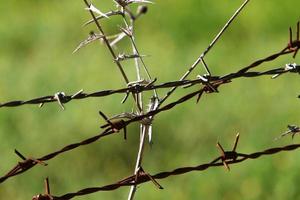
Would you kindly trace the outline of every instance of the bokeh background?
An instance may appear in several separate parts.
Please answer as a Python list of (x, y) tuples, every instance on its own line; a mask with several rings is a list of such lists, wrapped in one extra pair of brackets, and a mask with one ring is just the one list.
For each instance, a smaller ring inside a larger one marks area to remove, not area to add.
[[(81, 27), (90, 17), (82, 1), (66, 0), (21, 1), (11, 0), (0, 3), (0, 102), (49, 95), (62, 91), (70, 94), (82, 89), (89, 92), (105, 89), (114, 89), (123, 87), (124, 83), (106, 48), (95, 43), (72, 55), (72, 51), (81, 42), (95, 26)], [(154, 146), (146, 147), (143, 167), (151, 174), (184, 166), (191, 166), (210, 161), (219, 155), (215, 145), (219, 140), (225, 148), (231, 148), (236, 132), (241, 134), (238, 150), (244, 153), (257, 151), (272, 147), (300, 142), (297, 136), (293, 141), (290, 136), (274, 142), (274, 138), (286, 130), (286, 124), (299, 124), (299, 76), (288, 74), (275, 80), (265, 77), (250, 79), (240, 79), (220, 88), (220, 94), (206, 95), (198, 105), (192, 100), (156, 117), (154, 123)], [(145, 60), (153, 77), (157, 77), (159, 83), (178, 79), (202, 52), (242, 1), (238, 0), (228, 1), (190, 0), (185, 1), (163, 0), (149, 6), (149, 12), (136, 23), (136, 40), (141, 53), (149, 55)], [(64, 113), (57, 104), (47, 104), (41, 110), (36, 106), (24, 106), (16, 108), (1, 108), (0, 113), (0, 171), (2, 176), (20, 160), (13, 152), (15, 147), (25, 155), (38, 157), (58, 149), (70, 143), (77, 142), (97, 134), (103, 121), (98, 114), (99, 109), (109, 115), (131, 110), (133, 103), (131, 99), (121, 106), (122, 94), (109, 97), (74, 101), (66, 105)], [(159, 181), (165, 189), (159, 192), (151, 182), (140, 186), (135, 199), (232, 199), (299, 199), (300, 170), (299, 152), (294, 151), (231, 166), (232, 170), (228, 173), (224, 168), (215, 168), (202, 172), (173, 177)], [(48, 162), (48, 167), (38, 166), (22, 175), (8, 180), (0, 186), (0, 199), (24, 200), (43, 192), (43, 179), (49, 175), (52, 193), (58, 195), (88, 187), (105, 185), (116, 181), (133, 173), (139, 140), (138, 124), (130, 125), (128, 140), (124, 141), (121, 135), (114, 135), (92, 144), (64, 154)], [(288, 26), (295, 27), (299, 17), (300, 2), (296, 0), (267, 0), (265, 1), (252, 1), (232, 25), (207, 57), (207, 61), (213, 73), (219, 75), (235, 71), (253, 61), (281, 50), (288, 42)], [(115, 191), (99, 193), (77, 198), (89, 200), (102, 199), (126, 199), (130, 188), (123, 188)], [(286, 63), (298, 62), (290, 56), (285, 56), (271, 63), (263, 65), (260, 69), (282, 66)], [(105, 32), (116, 33), (122, 20), (112, 19), (104, 23)], [(114, 8), (114, 4), (109, 0), (100, 1), (94, 0), (94, 4), (104, 12)], [(173, 101), (192, 90), (179, 89), (168, 102)], [(126, 70), (131, 80), (135, 79), (133, 63), (128, 63)], [(119, 51), (125, 52), (129, 44), (126, 40), (120, 43)], [(189, 78), (193, 78), (204, 71), (199, 67)], [(164, 94), (165, 90), (161, 90), (160, 95)]]

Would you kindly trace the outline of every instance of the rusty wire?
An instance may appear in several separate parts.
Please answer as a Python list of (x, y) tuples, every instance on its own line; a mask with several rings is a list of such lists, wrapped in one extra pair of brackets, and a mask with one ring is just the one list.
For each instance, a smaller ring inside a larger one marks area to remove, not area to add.
[[(145, 173), (140, 175), (137, 177), (134, 175), (125, 178), (115, 183), (107, 185), (100, 187), (95, 187), (83, 189), (77, 192), (65, 194), (60, 196), (53, 196), (53, 200), (66, 200), (74, 198), (74, 197), (86, 195), (102, 191), (108, 191), (115, 190), (121, 187), (134, 185), (135, 184), (140, 184), (158, 179), (163, 179), (172, 176), (184, 174), (189, 173), (195, 171), (203, 171), (207, 170), (212, 167), (218, 167), (223, 166), (222, 160), (222, 156), (220, 156), (208, 163), (197, 165), (199, 166), (187, 167), (183, 167), (175, 169), (171, 171), (161, 172), (154, 175), (150, 175)], [(276, 154), (285, 151), (292, 151), (300, 148), (300, 144), (287, 145), (289, 146), (272, 148), (264, 150), (265, 151), (256, 152), (249, 154), (238, 153), (234, 151), (225, 152), (225, 156), (235, 153), (237, 158), (235, 160), (231, 160), (226, 163), (230, 164), (234, 164), (242, 162), (249, 159), (257, 159), (263, 156)]]
[(81, 146), (87, 145), (92, 143), (107, 135), (114, 133), (114, 132), (110, 130), (106, 130), (101, 133), (97, 135), (87, 139), (81, 142), (71, 144), (66, 146), (60, 150), (53, 152), (39, 158), (35, 159), (29, 158), (24, 158), (22, 162), (18, 162), (18, 164), (14, 167), (5, 175), (0, 178), (0, 183), (2, 183), (8, 179), (9, 178), (14, 176), (19, 175), (25, 172), (41, 162), (47, 161), (54, 158), (59, 155), (68, 151), (72, 150)]

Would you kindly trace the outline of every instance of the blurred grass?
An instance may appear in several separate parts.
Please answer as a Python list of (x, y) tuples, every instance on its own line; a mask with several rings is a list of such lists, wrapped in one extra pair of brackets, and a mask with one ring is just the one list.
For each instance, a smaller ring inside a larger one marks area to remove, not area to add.
[[(82, 29), (81, 25), (90, 17), (84, 9), (83, 2), (67, 0), (61, 1), (21, 1), (11, 0), (0, 6), (0, 80), (1, 102), (18, 99), (28, 99), (61, 91), (72, 94), (82, 88), (87, 92), (124, 86), (124, 83), (106, 48), (95, 43), (75, 54), (71, 53), (78, 43), (85, 38), (90, 30), (95, 30), (94, 26)], [(237, 80), (221, 88), (221, 93), (207, 96), (197, 105), (192, 101), (154, 118), (154, 144), (152, 149), (147, 146), (143, 168), (152, 173), (184, 166), (196, 165), (210, 160), (219, 154), (214, 145), (218, 139), (226, 147), (230, 149), (236, 132), (241, 132), (240, 151), (245, 153), (300, 141), (297, 136), (293, 142), (289, 137), (276, 142), (272, 139), (285, 130), (286, 124), (299, 124), (298, 116), (299, 102), (296, 97), (299, 93), (299, 78), (294, 75), (286, 75), (272, 81), (269, 77)], [(150, 6), (149, 13), (137, 22), (136, 34), (137, 44), (143, 54), (152, 55), (145, 59), (153, 77), (158, 77), (159, 82), (178, 79), (206, 47), (225, 22), (242, 1), (216, 1), (200, 0), (178, 1), (164, 0)], [(17, 108), (2, 108), (0, 114), (1, 163), (0, 169), (2, 175), (19, 160), (12, 152), (16, 148), (26, 155), (38, 157), (58, 149), (70, 143), (80, 141), (99, 132), (99, 125), (103, 122), (97, 114), (99, 109), (110, 115), (130, 110), (134, 103), (129, 101), (124, 105), (120, 105), (122, 95), (116, 95), (111, 97), (72, 102), (66, 105), (67, 110), (63, 113), (56, 104), (47, 104), (41, 110), (34, 106), (25, 106)], [(296, 159), (299, 152), (290, 152), (254, 161), (248, 161), (232, 167), (232, 171), (228, 173), (221, 168), (171, 178), (159, 181), (166, 188), (162, 191), (157, 191), (151, 182), (139, 187), (136, 199), (297, 199), (299, 195), (298, 184), (300, 162)], [(0, 186), (0, 198), (21, 200), (30, 199), (33, 195), (43, 192), (43, 177), (50, 176), (52, 192), (57, 195), (87, 187), (107, 184), (129, 175), (133, 172), (138, 143), (138, 129), (136, 125), (130, 125), (129, 140), (125, 141), (117, 135), (106, 138), (89, 146), (80, 148), (51, 160), (47, 168), (38, 166), (22, 175), (9, 180)], [(275, 0), (271, 1), (252, 1), (224, 35), (222, 39), (208, 55), (207, 60), (214, 74), (225, 74), (236, 70), (259, 58), (264, 57), (281, 49), (288, 43), (288, 26), (295, 26), (300, 17), (296, 9), (300, 5), (300, 1), (290, 0), (284, 1)], [(95, 194), (77, 199), (123, 199), (127, 197), (128, 187), (116, 191)], [(264, 66), (275, 67), (298, 60), (287, 56)], [(93, 2), (105, 11), (113, 8), (110, 0)], [(116, 26), (122, 22), (115, 20), (113, 24), (105, 23), (105, 31), (116, 33)], [(126, 70), (130, 75), (130, 79), (134, 80), (134, 67), (127, 66)], [(169, 101), (177, 99), (186, 93), (182, 88)], [(123, 42), (120, 47), (121, 51), (126, 48), (127, 43)], [(198, 73), (202, 73), (202, 69), (198, 67), (192, 78)]]

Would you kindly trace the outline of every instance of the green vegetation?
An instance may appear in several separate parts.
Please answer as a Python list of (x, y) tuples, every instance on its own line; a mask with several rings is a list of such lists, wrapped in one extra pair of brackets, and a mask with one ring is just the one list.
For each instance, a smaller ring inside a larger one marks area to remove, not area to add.
[[(0, 6), (0, 102), (51, 95), (61, 90), (69, 94), (82, 89), (88, 92), (106, 89), (115, 89), (125, 86), (122, 78), (105, 47), (95, 43), (84, 48), (75, 54), (71, 54), (79, 42), (85, 39), (91, 30), (96, 30), (93, 25), (84, 28), (80, 26), (90, 17), (82, 1), (34, 1), (30, 0), (24, 1), (11, 0)], [(216, 142), (220, 140), (225, 148), (231, 148), (234, 137), (238, 131), (241, 135), (238, 151), (245, 153), (257, 151), (276, 146), (299, 142), (297, 135), (293, 141), (288, 137), (276, 141), (272, 140), (286, 130), (287, 124), (299, 124), (299, 83), (299, 76), (287, 74), (275, 80), (265, 77), (250, 79), (240, 79), (220, 88), (220, 94), (206, 95), (198, 105), (190, 101), (156, 117), (154, 123), (153, 148), (147, 147), (145, 152), (144, 169), (151, 173), (168, 170), (183, 166), (191, 166), (210, 161), (219, 154), (215, 146)], [(136, 34), (137, 44), (142, 54), (151, 55), (145, 59), (153, 77), (157, 77), (159, 83), (178, 79), (202, 52), (242, 1), (233, 1), (188, 0), (184, 1), (164, 0), (149, 6), (149, 13), (137, 21)], [(68, 103), (64, 113), (57, 104), (47, 104), (41, 110), (36, 106), (24, 106), (16, 108), (1, 108), (0, 113), (0, 146), (1, 158), (0, 171), (2, 176), (20, 160), (12, 151), (16, 148), (25, 155), (38, 157), (58, 149), (70, 143), (81, 141), (100, 132), (99, 126), (104, 123), (98, 114), (99, 109), (109, 115), (131, 110), (133, 103), (130, 98), (125, 105), (119, 104), (124, 95), (116, 95), (105, 98), (96, 98)], [(300, 167), (299, 152), (295, 151), (234, 165), (229, 173), (222, 168), (216, 168), (200, 173), (196, 172), (159, 181), (165, 189), (160, 192), (150, 183), (140, 186), (135, 199), (171, 199), (175, 200), (202, 199), (299, 199)], [(38, 166), (20, 176), (8, 180), (0, 186), (0, 199), (24, 200), (43, 192), (43, 179), (49, 175), (52, 193), (58, 195), (92, 186), (102, 186), (116, 181), (133, 173), (139, 138), (138, 126), (134, 124), (128, 129), (128, 140), (124, 141), (122, 135), (113, 135), (93, 144), (62, 155), (48, 162), (48, 167)], [(270, 1), (252, 1), (206, 58), (213, 74), (220, 75), (232, 72), (256, 60), (281, 50), (288, 42), (288, 26), (294, 27), (299, 19), (299, 11), (300, 1), (292, 0), (283, 1), (274, 0)], [(125, 199), (130, 188), (123, 188), (112, 192), (99, 193), (79, 198), (88, 200), (101, 199)], [(287, 63), (300, 62), (288, 55), (262, 67), (279, 67)], [(104, 23), (104, 27), (107, 32), (116, 33), (120, 21), (116, 20), (109, 23)], [(103, 12), (112, 9), (111, 1), (93, 1)], [(174, 101), (191, 89), (180, 89), (168, 101)], [(133, 66), (128, 65), (126, 70), (131, 80), (135, 79)], [(125, 41), (120, 44), (120, 51), (125, 51), (129, 43)], [(194, 78), (204, 70), (199, 67), (189, 78)], [(160, 95), (167, 91), (161, 90)]]

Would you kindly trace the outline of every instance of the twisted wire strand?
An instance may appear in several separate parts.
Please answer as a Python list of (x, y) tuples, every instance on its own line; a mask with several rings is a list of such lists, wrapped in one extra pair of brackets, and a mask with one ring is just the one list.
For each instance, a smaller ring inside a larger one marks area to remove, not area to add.
[[(70, 95), (64, 95), (61, 100), (63, 104), (69, 103), (70, 101), (75, 100), (84, 99), (94, 97), (103, 97), (115, 94), (119, 94), (138, 93), (145, 91), (151, 91), (149, 90), (168, 88), (184, 86), (191, 84), (205, 84), (204, 80), (198, 79), (190, 80), (175, 81), (167, 82), (156, 85), (151, 84), (149, 85), (136, 85), (118, 89), (114, 90), (105, 90), (88, 93), (80, 92), (76, 94)], [(269, 62), (274, 60), (280, 56), (293, 53), (293, 50), (286, 51), (281, 51), (262, 59), (258, 60), (254, 62), (250, 65), (243, 68), (237, 72), (228, 74), (221, 77), (215, 76), (210, 77), (210, 81), (215, 81), (228, 80), (243, 77), (255, 77), (265, 75), (270, 75), (283, 74), (289, 72), (295, 72), (299, 73), (299, 65), (297, 65), (297, 70), (287, 70), (284, 68), (279, 68), (273, 69), (263, 72), (248, 72), (249, 70), (262, 64), (266, 62)], [(57, 101), (56, 95), (49, 95), (40, 97), (29, 100), (19, 100), (11, 101), (3, 103), (0, 103), (0, 108), (7, 107), (16, 107), (28, 104), (42, 104), (54, 102), (58, 102)]]
[[(151, 179), (147, 174), (143, 174), (139, 176), (133, 175), (125, 178), (115, 183), (106, 185), (101, 187), (94, 187), (83, 189), (77, 192), (72, 193), (68, 193), (60, 196), (53, 196), (53, 200), (67, 200), (76, 197), (90, 194), (103, 191), (110, 191), (115, 190), (121, 187), (134, 185), (135, 184), (139, 185), (140, 184), (151, 181)], [(221, 156), (216, 158), (212, 161), (208, 163), (197, 165), (199, 166), (187, 167), (183, 167), (175, 169), (171, 171), (161, 172), (151, 176), (154, 179), (164, 179), (173, 176), (181, 175), (195, 171), (203, 171), (207, 170), (212, 167), (218, 167), (223, 166), (223, 163), (219, 161), (223, 158)], [(249, 159), (258, 159), (263, 156), (272, 155), (287, 151), (293, 151), (300, 148), (300, 144), (287, 145), (289, 146), (272, 148), (261, 151), (248, 154), (238, 153), (237, 154), (239, 158), (235, 160), (229, 161), (226, 163), (231, 164), (235, 164), (240, 163)]]

